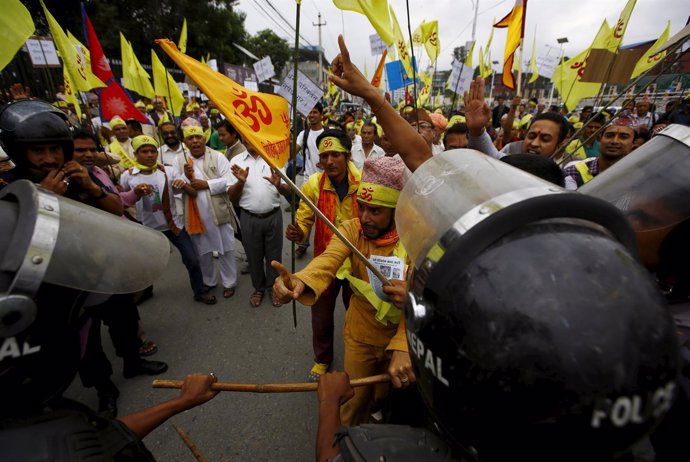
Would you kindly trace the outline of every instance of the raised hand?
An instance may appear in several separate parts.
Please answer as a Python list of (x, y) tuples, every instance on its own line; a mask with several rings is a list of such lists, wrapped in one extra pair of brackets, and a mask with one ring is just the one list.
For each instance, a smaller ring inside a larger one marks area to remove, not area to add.
[(231, 171), (233, 174), (240, 182), (245, 183), (248, 177), (249, 169), (249, 167), (245, 168), (247, 169), (242, 169), (242, 168), (235, 164), (231, 166)]
[(376, 90), (351, 61), (350, 56), (342, 35), (339, 34), (338, 41), (340, 52), (332, 62), (332, 74), (329, 78), (334, 84), (351, 94), (365, 98), (373, 89), (376, 93)]
[(491, 117), (491, 111), (485, 100), (484, 94), (485, 90), (485, 83), (483, 78), (479, 77), (471, 82), (469, 90), (464, 93), (465, 111), (466, 122), (470, 135), (475, 136), (481, 136), (485, 128)]

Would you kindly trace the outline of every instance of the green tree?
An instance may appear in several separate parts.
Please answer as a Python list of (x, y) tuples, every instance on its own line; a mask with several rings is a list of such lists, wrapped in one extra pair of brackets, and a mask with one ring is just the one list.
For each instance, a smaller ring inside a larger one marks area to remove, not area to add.
[(281, 38), (270, 29), (265, 29), (260, 31), (255, 35), (250, 37), (246, 43), (249, 50), (254, 54), (260, 58), (270, 56), (273, 65), (275, 70), (276, 76), (281, 76), (285, 65), (291, 56), (291, 48), (287, 41)]
[[(150, 49), (154, 49), (165, 62), (166, 58), (153, 40), (161, 38), (168, 38), (177, 43), (184, 18), (186, 17), (188, 26), (188, 39), (187, 54), (198, 59), (210, 52), (212, 57), (228, 63), (242, 64), (246, 61), (244, 55), (233, 46), (233, 42), (244, 45), (248, 35), (244, 27), (245, 13), (236, 10), (237, 0), (88, 0), (85, 5), (86, 11), (92, 22), (105, 53), (110, 59), (118, 59), (121, 53), (119, 34), (120, 30), (132, 44), (134, 51), (142, 63), (150, 63)], [(79, 2), (59, 0), (44, 0), (45, 4), (62, 27), (68, 29), (78, 38), (84, 41)], [(33, 15), (39, 34), (48, 34), (48, 27), (38, 0), (22, 0)]]

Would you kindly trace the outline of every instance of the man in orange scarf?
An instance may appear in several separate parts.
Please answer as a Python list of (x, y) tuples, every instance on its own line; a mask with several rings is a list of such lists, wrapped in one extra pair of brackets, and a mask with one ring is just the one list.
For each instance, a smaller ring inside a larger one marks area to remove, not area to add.
[[(353, 292), (346, 315), (343, 335), (345, 348), (344, 369), (352, 380), (388, 371), (391, 376), (393, 386), (397, 388), (406, 387), (416, 380), (411, 365), (405, 333), (404, 319), (401, 315), (406, 296), (405, 285), (409, 260), (399, 240), (394, 221), (395, 209), (403, 185), (404, 165), (399, 157), (382, 157), (365, 161), (357, 196), (358, 217), (342, 222), (339, 229), (347, 239), (369, 259), (377, 261), (381, 271), (388, 274), (391, 284), (383, 287), (383, 293), (377, 293), (373, 287), (374, 278), (360, 259), (352, 257), (350, 249), (337, 237), (331, 239), (323, 253), (316, 257), (300, 272), (291, 275), (278, 261), (271, 264), (280, 272), (273, 286), (274, 296), (286, 303), (293, 298), (306, 305), (314, 305), (338, 274), (348, 280)], [(374, 389), (370, 387), (359, 387), (355, 392), (354, 397), (341, 407), (341, 418), (343, 425), (354, 425), (367, 422)]]
[[(351, 161), (351, 144), (349, 136), (340, 129), (327, 129), (316, 140), (319, 152), (319, 162), (323, 170), (310, 176), (302, 187), (302, 191), (318, 208), (336, 226), (357, 216), (357, 192), (362, 174)], [(336, 278), (324, 291), (311, 309), (314, 358), (315, 362), (309, 374), (309, 381), (318, 381), (321, 375), (325, 374), (333, 360), (334, 311), (337, 297), (342, 287), (342, 299), (347, 310), (352, 292), (346, 280)], [(302, 200), (296, 215), (295, 223), (288, 224), (286, 231), (286, 238), (299, 244), (304, 242), (315, 223), (314, 252), (315, 257), (323, 253), (331, 239), (333, 232), (320, 220), (316, 220), (315, 212)]]

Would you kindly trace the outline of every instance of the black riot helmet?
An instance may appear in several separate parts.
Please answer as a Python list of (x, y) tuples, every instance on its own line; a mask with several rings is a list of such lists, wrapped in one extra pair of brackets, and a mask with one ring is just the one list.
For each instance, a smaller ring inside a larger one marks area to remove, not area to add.
[[(61, 393), (71, 382), (77, 371), (80, 358), (79, 328), (88, 330), (89, 325), (79, 324), (81, 308), (104, 302), (111, 294), (136, 292), (153, 283), (166, 266), (169, 255), (169, 244), (163, 235), (97, 209), (48, 192), (27, 180), (18, 180), (0, 190), (0, 276), (0, 398), (0, 418), (30, 413)], [(134, 235), (140, 246), (128, 245)]]
[(28, 165), (24, 150), (27, 145), (35, 144), (58, 143), (62, 146), (65, 162), (72, 159), (73, 149), (72, 129), (69, 124), (67, 117), (63, 112), (46, 102), (36, 99), (23, 99), (12, 102), (0, 109), (0, 144), (18, 168), (23, 169)]
[(606, 202), (564, 190), (479, 153), (468, 150), (456, 150), (433, 157), (415, 172), (402, 191), (395, 221), (403, 243), (418, 268), (405, 312), (410, 353), (423, 400), (442, 433), (461, 454), (483, 461), (526, 460), (610, 460), (648, 433), (662, 418), (675, 398), (679, 359), (673, 324), (662, 298), (645, 269), (638, 263), (634, 235), (621, 212)]

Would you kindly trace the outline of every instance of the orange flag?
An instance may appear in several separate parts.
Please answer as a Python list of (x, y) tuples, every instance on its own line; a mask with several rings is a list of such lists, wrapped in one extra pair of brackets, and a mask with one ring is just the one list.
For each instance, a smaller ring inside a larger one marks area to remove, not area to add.
[(155, 40), (162, 48), (228, 119), (241, 135), (244, 141), (248, 143), (274, 168), (282, 168), (289, 158), (290, 142), (290, 120), (287, 101), (283, 97), (248, 90), (232, 80), (191, 57), (180, 52), (174, 43), (166, 39)]
[(374, 87), (379, 88), (381, 83), (383, 72), (385, 65), (385, 61), (387, 54), (388, 49), (384, 49), (384, 50), (379, 63), (372, 78), (371, 83)]
[(515, 59), (515, 52), (520, 45), (524, 35), (524, 30), (527, 0), (516, 0), (513, 8), (511, 12), (493, 26), (497, 28), (508, 28), (504, 53), (504, 64), (502, 78), (503, 85), (511, 89), (515, 89), (515, 82), (512, 73), (513, 63)]

